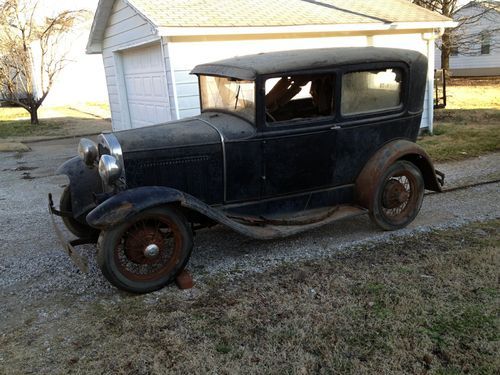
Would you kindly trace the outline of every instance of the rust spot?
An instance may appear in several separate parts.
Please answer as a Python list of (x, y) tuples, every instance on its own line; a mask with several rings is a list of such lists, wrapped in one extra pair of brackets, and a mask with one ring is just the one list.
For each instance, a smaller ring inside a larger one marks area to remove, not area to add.
[(106, 214), (103, 218), (102, 222), (111, 224), (120, 221), (126, 217), (133, 211), (134, 207), (134, 206), (131, 202), (125, 201), (119, 205), (117, 208), (107, 213)]

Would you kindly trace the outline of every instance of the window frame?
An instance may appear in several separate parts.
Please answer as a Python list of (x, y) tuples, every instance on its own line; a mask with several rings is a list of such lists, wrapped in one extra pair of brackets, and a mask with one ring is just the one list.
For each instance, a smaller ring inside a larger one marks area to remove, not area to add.
[(491, 53), (492, 35), (490, 31), (485, 30), (480, 33), (480, 55), (482, 56), (487, 55), (491, 55)]
[(198, 86), (198, 95), (200, 111), (200, 114), (205, 113), (223, 113), (233, 115), (251, 124), (254, 128), (259, 129), (258, 125), (260, 112), (259, 111), (257, 102), (259, 98), (259, 84), (258, 80), (253, 80), (254, 84), (254, 117), (253, 121), (245, 117), (240, 115), (236, 112), (218, 108), (210, 108), (204, 109), (203, 106), (202, 89), (201, 80), (201, 76), (213, 77), (224, 78), (232, 78), (237, 79), (239, 78), (224, 75), (208, 74), (203, 74), (199, 73), (201, 74), (197, 74)]
[[(408, 103), (409, 81), (409, 68), (405, 63), (399, 62), (384, 62), (382, 63), (357, 65), (343, 69), (338, 81), (338, 108), (339, 106), (338, 115), (342, 122), (349, 122), (373, 118), (389, 116), (398, 116), (406, 112)], [(358, 72), (378, 70), (386, 70), (389, 69), (400, 69), (402, 74), (401, 93), (401, 99), (400, 103), (397, 107), (352, 114), (342, 114), (340, 109), (342, 104), (342, 90), (344, 78), (345, 75)]]

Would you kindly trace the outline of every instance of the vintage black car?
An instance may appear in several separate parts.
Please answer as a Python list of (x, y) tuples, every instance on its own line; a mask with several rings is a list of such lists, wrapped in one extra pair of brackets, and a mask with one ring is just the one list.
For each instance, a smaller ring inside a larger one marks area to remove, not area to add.
[[(436, 170), (425, 151), (415, 143), (420, 128), (426, 83), (427, 60), (422, 54), (407, 50), (368, 47), (304, 50), (260, 54), (234, 58), (197, 66), (191, 73), (198, 75), (202, 115), (158, 125), (100, 135), (97, 144), (87, 139), (80, 140), (79, 155), (63, 164), (56, 173), (68, 175), (70, 181), (61, 196), (60, 210), (55, 210), (50, 196), (50, 211), (61, 216), (68, 229), (80, 239), (64, 244), (66, 250), (81, 269), (86, 269), (86, 263), (73, 246), (94, 240), (98, 245), (97, 261), (105, 277), (118, 288), (139, 293), (156, 290), (174, 280), (188, 262), (193, 245), (193, 231), (217, 224), (225, 225), (244, 235), (259, 239), (283, 237), (345, 218), (368, 213), (373, 221), (384, 230), (397, 230), (411, 223), (421, 207), (425, 189), (440, 191), (445, 177)], [(65, 237), (55, 226), (59, 237)]]

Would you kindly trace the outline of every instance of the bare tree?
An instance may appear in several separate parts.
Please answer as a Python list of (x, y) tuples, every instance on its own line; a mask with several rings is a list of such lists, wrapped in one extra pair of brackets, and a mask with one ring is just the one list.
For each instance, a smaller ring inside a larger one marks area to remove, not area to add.
[(67, 10), (48, 16), (43, 14), (46, 10), (40, 10), (42, 4), (37, 0), (0, 0), (0, 94), (4, 99), (12, 102), (26, 109), (30, 114), (32, 124), (38, 124), (38, 110), (50, 91), (57, 76), (69, 61), (67, 57), (69, 46), (65, 41), (66, 37), (72, 33), (77, 25), (88, 18), (89, 12), (85, 10)]
[[(465, 54), (477, 54), (477, 46), (481, 44), (481, 40), (485, 37), (482, 33), (473, 33), (467, 32), (471, 25), (479, 22), (484, 17), (488, 17), (491, 13), (500, 11), (500, 4), (493, 1), (485, 1), (485, 6), (483, 6), (481, 11), (468, 17), (463, 17), (454, 20), (458, 21), (458, 26), (453, 29), (446, 29), (442, 37), (441, 45), (437, 46), (441, 49), (441, 67), (449, 71), (449, 62), (450, 56), (454, 50), (460, 49), (460, 53)], [(412, 0), (413, 3), (439, 13), (450, 18), (455, 18), (455, 14), (459, 9), (458, 4), (458, 0)], [(499, 31), (499, 29), (487, 31), (491, 32)]]

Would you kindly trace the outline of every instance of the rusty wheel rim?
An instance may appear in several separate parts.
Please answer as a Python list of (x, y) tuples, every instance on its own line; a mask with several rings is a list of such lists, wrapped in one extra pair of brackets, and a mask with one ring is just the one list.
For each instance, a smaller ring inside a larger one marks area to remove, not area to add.
[(119, 271), (126, 277), (131, 280), (138, 281), (153, 281), (169, 275), (179, 261), (182, 247), (182, 237), (179, 229), (168, 217), (149, 216), (136, 221), (125, 228), (114, 250), (114, 261)]
[(410, 218), (414, 211), (417, 205), (418, 196), (417, 191), (417, 182), (414, 175), (408, 171), (400, 171), (387, 178), (383, 189), (381, 198), (382, 202), (382, 214), (390, 221), (396, 223), (404, 222)]

